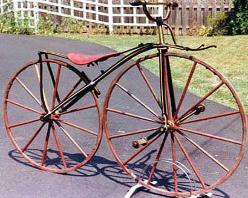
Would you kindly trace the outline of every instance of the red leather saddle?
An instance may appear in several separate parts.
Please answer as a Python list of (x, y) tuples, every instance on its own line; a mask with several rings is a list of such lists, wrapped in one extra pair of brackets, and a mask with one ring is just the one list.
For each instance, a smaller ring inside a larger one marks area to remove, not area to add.
[(68, 59), (73, 63), (77, 65), (86, 65), (96, 62), (94, 63), (100, 62), (106, 60), (111, 57), (119, 56), (122, 53), (117, 53), (116, 52), (112, 53), (104, 54), (90, 55), (79, 53), (71, 53), (67, 54)]

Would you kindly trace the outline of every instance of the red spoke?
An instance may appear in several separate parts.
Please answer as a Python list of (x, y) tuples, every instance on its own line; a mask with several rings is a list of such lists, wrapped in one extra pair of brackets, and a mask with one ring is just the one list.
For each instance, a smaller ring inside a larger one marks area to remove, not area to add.
[(175, 134), (171, 133), (171, 146), (172, 158), (173, 166), (172, 164), (173, 168), (173, 173), (174, 185), (174, 189), (177, 194), (178, 191), (178, 182), (177, 173), (176, 158), (177, 158), (176, 154), (175, 141), (174, 135)]
[(96, 105), (90, 105), (80, 108), (73, 109), (65, 112), (59, 113), (58, 114), (58, 115), (62, 115), (71, 113), (80, 111), (92, 108), (97, 107)]
[(56, 121), (56, 123), (62, 131), (67, 137), (76, 147), (87, 159), (88, 155), (83, 150), (77, 143), (69, 134), (62, 126), (59, 122)]
[(197, 119), (193, 119), (185, 122), (181, 122), (180, 125), (187, 124), (195, 122), (197, 122), (209, 120), (222, 117), (233, 115), (240, 113), (241, 112), (237, 111), (235, 112), (231, 112), (219, 114), (211, 116), (209, 116)]
[(143, 151), (155, 141), (164, 133), (159, 133), (161, 134), (157, 135), (157, 137), (156, 137), (151, 141), (149, 142), (139, 150), (126, 160), (123, 164), (125, 165), (130, 161), (133, 159), (139, 154)]
[(209, 158), (218, 165), (226, 171), (229, 172), (229, 169), (223, 164), (215, 158), (209, 153), (198, 144), (191, 139), (185, 135), (181, 135), (186, 139), (197, 148)]
[(155, 91), (154, 90), (151, 84), (145, 74), (141, 66), (139, 65), (141, 64), (137, 64), (138, 69), (141, 74), (141, 75), (145, 82), (148, 88), (152, 94), (154, 98), (159, 106), (160, 108), (161, 106), (161, 105)]
[(50, 122), (49, 124), (45, 140), (43, 148), (42, 157), (41, 162), (41, 166), (43, 166), (44, 165), (47, 154), (47, 148), (50, 136), (51, 124)]
[(188, 129), (180, 127), (175, 127), (175, 129), (181, 130), (187, 132), (202, 136), (203, 136), (211, 138), (218, 140), (227, 142), (240, 145), (242, 144), (241, 142), (226, 138), (225, 138), (218, 136), (214, 135), (199, 131)]
[(41, 119), (33, 119), (35, 120), (31, 120), (19, 123), (9, 126), (9, 128), (14, 128), (20, 126), (30, 124), (38, 121)]
[(25, 152), (29, 146), (37, 136), (43, 127), (44, 127), (45, 123), (44, 123), (41, 125), (42, 126), (38, 128), (38, 129), (30, 139), (27, 144), (22, 148), (24, 149), (21, 149), (23, 153), (24, 152)]
[(152, 114), (159, 119), (161, 118), (148, 106), (137, 97), (128, 90), (123, 86), (118, 83), (116, 83), (117, 86), (132, 98), (147, 110)]
[(54, 108), (56, 99), (57, 97), (57, 91), (60, 77), (61, 69), (61, 65), (58, 65), (56, 75), (56, 77), (54, 89), (52, 101), (52, 108)]
[(42, 115), (42, 113), (32, 108), (26, 106), (22, 104), (16, 102), (9, 99), (6, 100), (6, 101), (12, 104), (22, 108), (33, 112), (38, 114)]
[(205, 188), (206, 190), (205, 181), (204, 183), (203, 179), (200, 174), (196, 167), (193, 163), (189, 156), (189, 155), (183, 146), (181, 142), (175, 134), (174, 135), (174, 136), (182, 152), (186, 159), (189, 163), (192, 168), (193, 171), (199, 180), (204, 190)]
[(185, 96), (187, 91), (192, 78), (197, 64), (195, 61), (192, 67), (186, 83), (186, 84), (180, 97), (180, 99), (176, 109), (176, 111), (174, 116), (178, 116), (177, 115), (179, 111)]
[(158, 152), (156, 157), (151, 171), (148, 178), (148, 184), (150, 183), (156, 169), (159, 161), (160, 159), (161, 154), (164, 147), (165, 142), (168, 135), (168, 134), (169, 133), (165, 134), (161, 144)]
[(17, 76), (16, 78), (17, 82), (21, 85), (28, 94), (35, 100), (37, 104), (40, 104), (38, 105), (42, 107), (42, 105), (41, 103), (37, 98), (27, 87)]
[(67, 166), (64, 155), (62, 150), (62, 146), (61, 146), (57, 132), (57, 131), (54, 125), (52, 123), (52, 128), (55, 140), (55, 142), (57, 146), (61, 159), (65, 169), (66, 167), (67, 169)]
[(124, 132), (123, 134), (113, 135), (109, 137), (109, 139), (113, 139), (132, 135), (140, 134), (156, 130), (160, 129), (157, 127), (155, 128), (145, 129), (134, 131)]
[(224, 83), (222, 80), (218, 85), (209, 92), (202, 98), (190, 108), (181, 116), (176, 120), (179, 121), (186, 116), (187, 116), (187, 114), (191, 112), (193, 109), (204, 101), (210, 96), (224, 84)]
[(76, 128), (83, 131), (92, 135), (97, 136), (97, 133), (88, 129), (84, 128), (74, 124), (67, 121), (66, 121), (59, 119), (58, 121), (69, 126), (72, 126), (70, 127)]
[(155, 120), (148, 118), (144, 117), (129, 113), (125, 112), (110, 108), (107, 108), (108, 111), (119, 114), (135, 118), (147, 121), (156, 123), (163, 124), (163, 122), (159, 120)]

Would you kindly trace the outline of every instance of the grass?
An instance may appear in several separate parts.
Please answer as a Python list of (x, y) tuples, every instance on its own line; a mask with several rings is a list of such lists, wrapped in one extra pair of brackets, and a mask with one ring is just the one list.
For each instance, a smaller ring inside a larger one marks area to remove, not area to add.
[[(248, 35), (244, 35), (242, 36), (230, 36), (208, 37), (201, 37), (193, 36), (195, 37), (185, 36), (178, 36), (177, 39), (178, 44), (190, 47), (198, 47), (203, 43), (207, 45), (217, 45), (217, 49), (211, 49), (203, 51), (197, 52), (190, 52), (190, 54), (195, 56), (206, 62), (211, 65), (226, 76), (233, 85), (245, 107), (247, 113), (248, 111), (248, 93), (247, 89), (248, 85)], [(136, 35), (132, 36), (126, 35), (91, 35), (87, 34), (83, 35), (65, 34), (60, 34), (56, 36), (62, 37), (84, 41), (97, 43), (108, 47), (113, 49), (117, 51), (122, 51), (129, 48), (136, 46), (142, 42), (144, 43), (149, 42), (157, 42), (157, 36), (144, 36)], [(195, 94), (199, 95), (205, 91), (202, 85), (199, 89), (200, 82), (204, 84), (204, 82), (200, 80), (205, 79), (204, 72), (199, 76), (199, 81), (195, 83), (195, 86), (191, 89)], [(224, 93), (220, 93), (216, 101), (229, 106), (232, 106), (230, 100)], [(151, 62), (148, 68), (150, 70), (154, 73), (158, 75), (158, 69), (155, 64)], [(177, 87), (183, 87), (184, 83), (178, 78), (175, 82)], [(185, 72), (183, 67), (175, 71), (175, 76), (178, 72), (181, 74)], [(205, 83), (210, 83), (207, 80)], [(169, 40), (165, 42), (172, 42)]]

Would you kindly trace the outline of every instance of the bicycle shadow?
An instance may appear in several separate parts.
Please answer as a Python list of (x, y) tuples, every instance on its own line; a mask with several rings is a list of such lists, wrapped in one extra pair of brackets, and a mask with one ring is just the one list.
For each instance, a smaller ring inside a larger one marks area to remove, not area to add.
[[(62, 173), (62, 175), (76, 177), (94, 177), (98, 175), (104, 176), (104, 177), (117, 184), (130, 188), (137, 184), (134, 180), (123, 171), (116, 161), (110, 160), (104, 157), (95, 155), (89, 163), (73, 172), (69, 173)], [(131, 168), (141, 175), (145, 173), (141, 170), (143, 170), (146, 162), (150, 159), (151, 154), (156, 151), (152, 151), (140, 159), (139, 159), (133, 163)], [(16, 149), (9, 152), (9, 157), (18, 162), (26, 166), (34, 168), (40, 170), (39, 168), (35, 167), (25, 160), (19, 153)], [(161, 174), (160, 177), (155, 177), (154, 179), (157, 183), (157, 185), (161, 185), (166, 186), (167, 190), (174, 190), (174, 185), (170, 182), (164, 183), (164, 180), (158, 179), (162, 177), (161, 176), (166, 177), (167, 181), (169, 181), (173, 179), (170, 173), (168, 173), (165, 175), (161, 173)], [(141, 188), (138, 192), (134, 193), (133, 196), (140, 193), (145, 196), (151, 196), (151, 195), (164, 197), (169, 198), (168, 196), (163, 196), (160, 194), (151, 191), (145, 188)], [(217, 188), (212, 191), (214, 197), (227, 198), (231, 198), (228, 194), (221, 190)], [(65, 153), (65, 156), (72, 159), (72, 160), (80, 162), (81, 156), (80, 154), (73, 154)], [(187, 190), (192, 187), (190, 183), (186, 182), (179, 184), (181, 189)], [(60, 159), (58, 158), (50, 161), (49, 163), (59, 163)], [(180, 178), (187, 177), (182, 174), (178, 176)], [(48, 152), (53, 152), (59, 155), (56, 151), (48, 150)], [(206, 196), (201, 196), (201, 198), (209, 198)]]

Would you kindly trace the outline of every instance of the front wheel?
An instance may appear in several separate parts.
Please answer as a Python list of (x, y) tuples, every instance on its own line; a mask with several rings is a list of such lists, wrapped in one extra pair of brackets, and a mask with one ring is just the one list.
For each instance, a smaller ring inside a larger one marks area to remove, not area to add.
[(177, 85), (175, 89), (175, 108), (171, 120), (167, 121), (161, 116), (160, 87), (159, 78), (147, 71), (142, 66), (150, 67), (159, 60), (157, 54), (147, 56), (124, 68), (112, 82), (107, 94), (104, 105), (103, 122), (109, 146), (115, 158), (123, 170), (138, 182), (153, 191), (169, 196), (185, 197), (208, 192), (229, 178), (238, 166), (244, 154), (244, 148), (247, 136), (247, 122), (243, 107), (236, 93), (230, 83), (217, 71), (209, 65), (191, 56), (174, 53), (165, 54), (169, 60), (171, 67), (173, 83)]
[(86, 164), (93, 157), (99, 146), (102, 136), (101, 111), (98, 99), (94, 92), (89, 92), (72, 107), (63, 112), (59, 110), (54, 113), (46, 120), (41, 119), (44, 115), (71, 95), (88, 82), (78, 70), (64, 62), (57, 60), (48, 59), (41, 62), (37, 61), (27, 64), (15, 73), (9, 82), (7, 86), (4, 98), (4, 119), (7, 132), (12, 142), (21, 155), (32, 165), (47, 171), (59, 173), (64, 173), (75, 170)]

